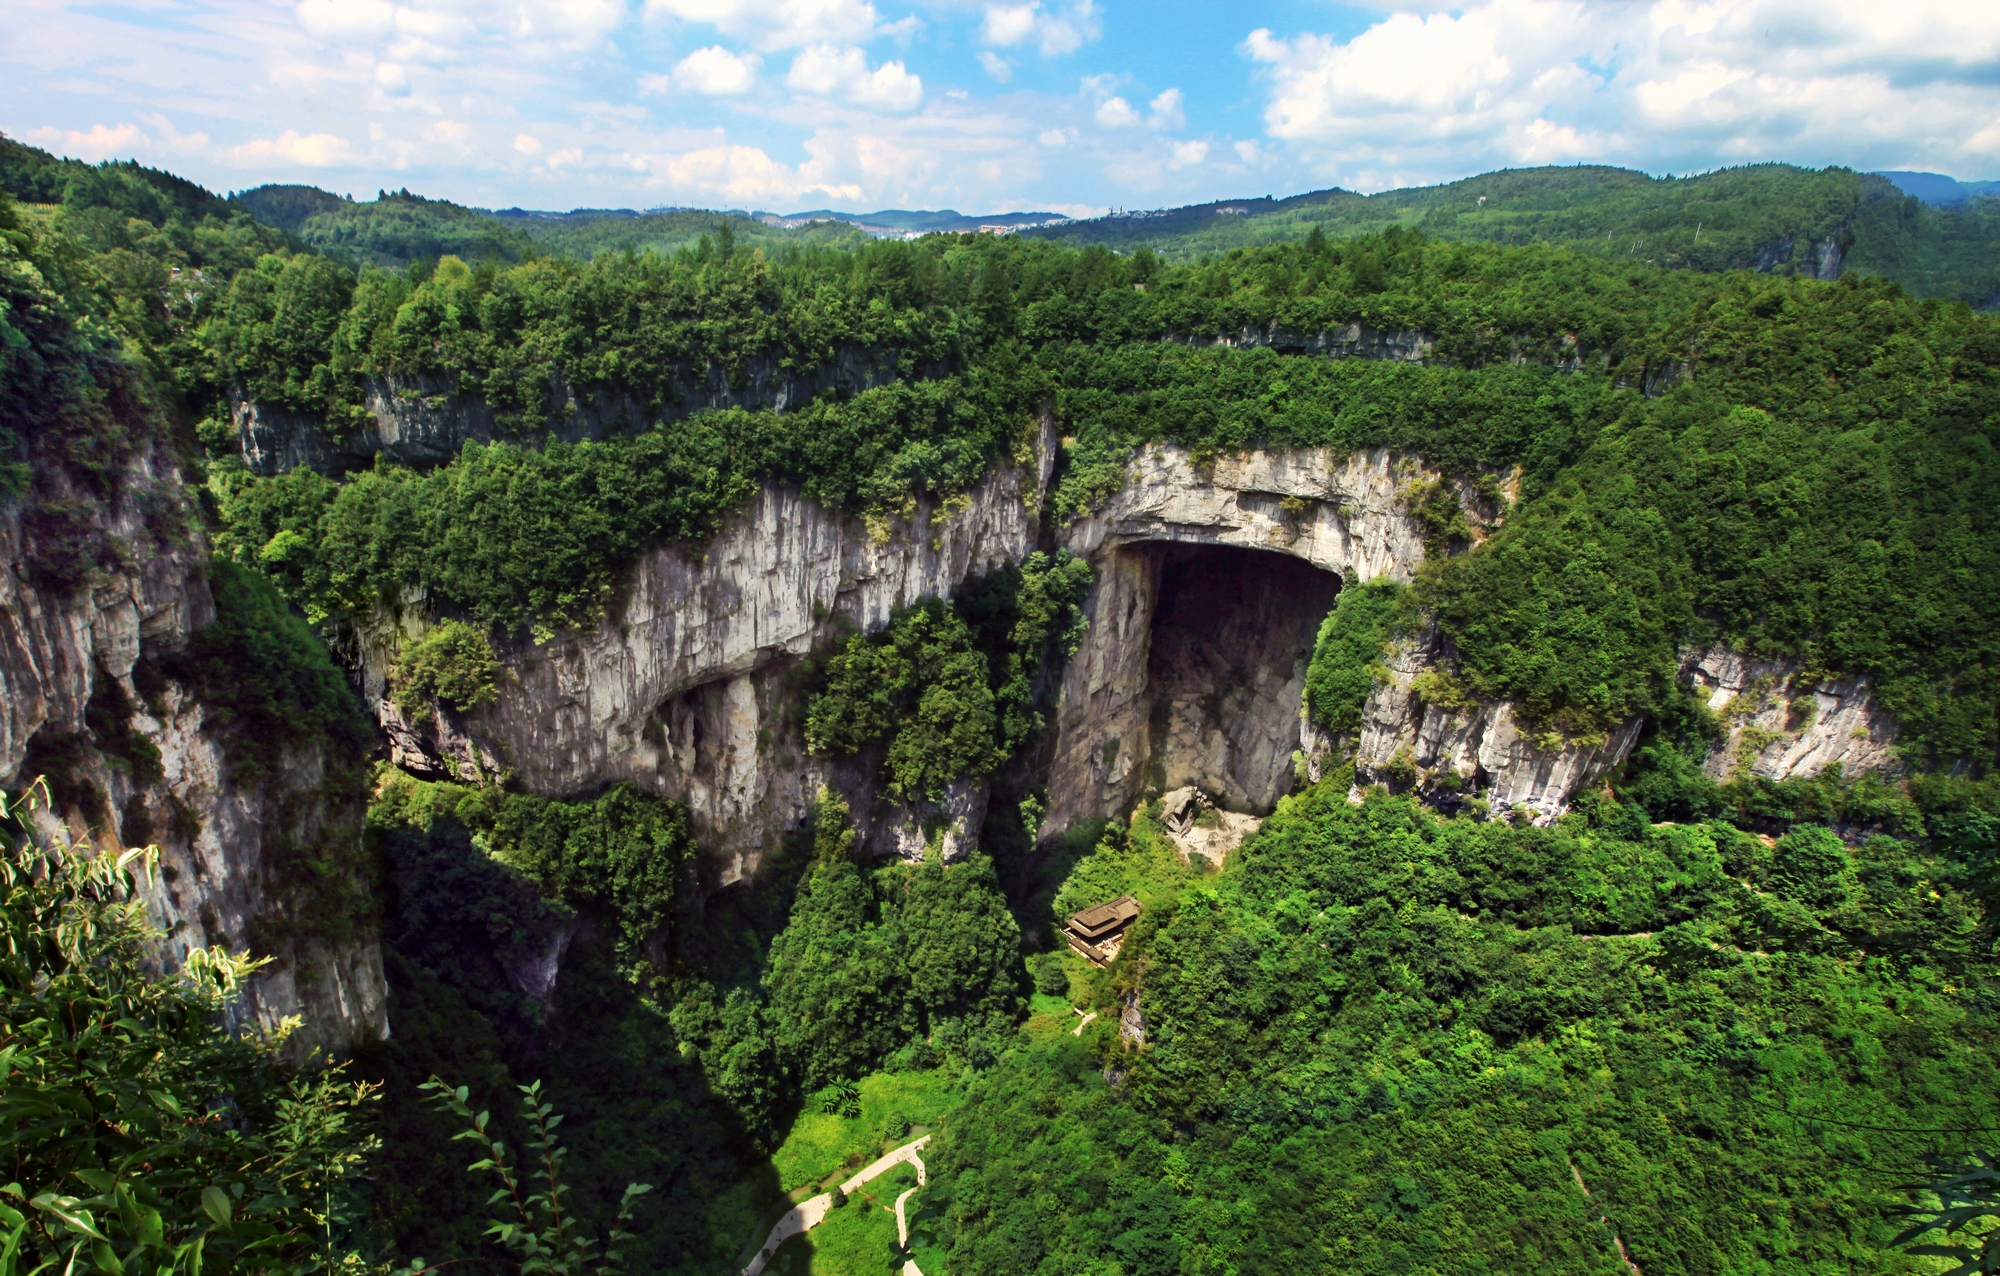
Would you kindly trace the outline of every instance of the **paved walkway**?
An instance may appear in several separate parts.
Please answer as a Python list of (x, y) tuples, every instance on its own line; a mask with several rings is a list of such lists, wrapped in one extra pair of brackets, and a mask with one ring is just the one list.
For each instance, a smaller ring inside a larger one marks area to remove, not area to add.
[[(741, 1276), (759, 1276), (778, 1248), (793, 1236), (807, 1231), (821, 1223), (832, 1204), (832, 1193), (821, 1193), (796, 1206), (776, 1223), (756, 1255), (742, 1270)], [(926, 1183), (926, 1169), (918, 1153), (931, 1139), (927, 1135), (891, 1151), (865, 1167), (839, 1186), (844, 1193), (850, 1193), (899, 1164), (906, 1162), (915, 1165), (920, 1187)], [(902, 1202), (899, 1198), (897, 1212), (900, 1234), (904, 1234)], [(914, 1264), (906, 1262), (905, 1273), (914, 1270)]]

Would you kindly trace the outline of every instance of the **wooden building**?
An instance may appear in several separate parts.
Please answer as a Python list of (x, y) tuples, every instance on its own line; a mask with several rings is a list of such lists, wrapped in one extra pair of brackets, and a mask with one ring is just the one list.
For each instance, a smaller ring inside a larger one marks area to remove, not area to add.
[(1130, 894), (1084, 909), (1072, 915), (1062, 926), (1065, 938), (1072, 949), (1098, 966), (1107, 966), (1115, 958), (1125, 933), (1142, 911), (1139, 901)]

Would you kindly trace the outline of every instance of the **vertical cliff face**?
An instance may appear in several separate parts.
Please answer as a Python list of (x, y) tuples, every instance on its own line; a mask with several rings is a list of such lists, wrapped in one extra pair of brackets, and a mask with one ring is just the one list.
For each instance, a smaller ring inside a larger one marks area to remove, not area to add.
[(1458, 794), (1484, 790), (1494, 815), (1522, 812), (1535, 823), (1548, 823), (1563, 813), (1576, 792), (1624, 762), (1642, 733), (1644, 719), (1632, 717), (1600, 741), (1541, 740), (1523, 726), (1510, 703), (1445, 705), (1425, 703), (1415, 690), (1416, 679), (1439, 660), (1440, 645), (1434, 634), (1422, 641), (1400, 644), (1387, 661), (1390, 680), (1377, 686), (1366, 702), (1356, 754), (1358, 783), (1378, 780), (1417, 785), (1432, 801), (1454, 806)]
[(1719, 782), (1747, 774), (1774, 780), (1814, 775), (1829, 765), (1840, 765), (1845, 775), (1896, 770), (1894, 718), (1874, 702), (1864, 679), (1812, 680), (1801, 678), (1797, 660), (1755, 661), (1721, 648), (1690, 652), (1684, 662), (1684, 677), (1722, 722), (1725, 736), (1711, 748), (1704, 770)]
[(657, 549), (639, 563), (603, 621), (591, 632), (505, 651), (510, 676), (496, 704), (462, 715), (442, 708), (434, 724), (413, 730), (384, 694), (396, 642), (421, 621), (421, 599), (363, 636), (364, 687), (400, 763), (423, 774), (449, 774), (469, 780), (506, 773), (537, 793), (572, 794), (623, 779), (688, 803), (697, 838), (723, 884), (751, 874), (784, 831), (802, 822), (822, 783), (845, 791), (869, 845), (880, 852), (921, 853), (930, 828), (946, 825), (947, 854), (968, 846), (984, 813), (984, 787), (967, 786), (935, 810), (894, 810), (878, 804), (871, 785), (878, 760), (866, 755), (832, 762), (805, 756), (802, 739), (801, 662), (853, 632), (881, 627), (895, 611), (1025, 556), (1035, 548), (1041, 497), (1053, 463), (1054, 443), (1046, 430), (1029, 455), (1000, 468), (960, 500), (924, 504), (907, 520), (875, 525), (840, 515), (782, 485), (770, 484), (704, 546)]
[[(26, 568), (19, 510), (0, 513), (0, 782), (15, 787), (44, 774), (59, 802), (43, 833), (97, 849), (156, 843), (162, 860), (146, 891), (155, 922), (165, 932), (158, 958), (174, 967), (191, 947), (218, 945), (274, 959), (249, 985), (236, 1013), (267, 1026), (300, 1014), (307, 1025), (293, 1040), (293, 1051), (334, 1050), (386, 1031), (381, 963), (360, 882), (309, 882), (299, 868), (317, 847), (343, 849), (349, 862), (359, 857), (363, 797), (356, 784), (336, 782), (331, 770), (354, 761), (330, 756), (324, 741), (302, 739), (248, 777), (233, 763), (210, 713), (185, 687), (157, 673), (161, 659), (183, 647), (216, 613), (203, 573), (208, 551), (198, 533), (97, 573), (85, 589), (63, 592), (38, 586)], [(124, 488), (179, 501), (178, 481), (149, 454), (135, 462)], [(124, 501), (103, 529), (128, 548), (151, 544), (140, 524), (147, 501)]]
[[(601, 623), (588, 632), (502, 652), (508, 672), (496, 703), (462, 714), (443, 706), (423, 725), (406, 722), (386, 693), (396, 647), (429, 624), (423, 598), (413, 596), (358, 635), (364, 690), (397, 762), (418, 773), (480, 783), (502, 776), (548, 796), (576, 795), (622, 779), (687, 802), (711, 885), (753, 877), (769, 849), (804, 821), (822, 783), (846, 794), (866, 848), (879, 855), (961, 854), (975, 844), (988, 796), (984, 781), (959, 783), (941, 803), (897, 807), (874, 791), (878, 756), (823, 760), (804, 752), (802, 722), (810, 656), (926, 597), (948, 595), (967, 579), (1057, 543), (1094, 567), (1084, 640), (1064, 671), (1046, 743), (1047, 836), (1150, 795), (1194, 787), (1232, 813), (1265, 814), (1295, 782), (1300, 760), (1315, 777), (1335, 750), (1352, 750), (1360, 780), (1413, 784), (1441, 806), (1481, 789), (1498, 815), (1519, 811), (1542, 823), (1561, 815), (1576, 792), (1625, 761), (1645, 725), (1634, 718), (1600, 741), (1537, 737), (1507, 705), (1427, 705), (1415, 682), (1446, 655), (1435, 636), (1402, 645), (1390, 656), (1391, 677), (1368, 698), (1358, 739), (1330, 742), (1303, 720), (1300, 703), (1315, 634), (1344, 580), (1412, 579), (1426, 552), (1408, 493), (1445, 479), (1414, 458), (1389, 453), (1255, 452), (1200, 463), (1171, 445), (1142, 449), (1123, 488), (1095, 513), (1055, 529), (1038, 518), (1056, 449), (1046, 425), (1032, 455), (998, 470), (965, 497), (886, 526), (845, 518), (774, 483), (703, 546), (657, 549), (639, 563)], [(1874, 752), (1853, 744), (1854, 688), (1821, 689), (1839, 702), (1789, 766), (1880, 764), (1890, 728), (1870, 718)], [(1721, 671), (1734, 695), (1758, 675)], [(1782, 748), (1742, 727), (1765, 753)]]
[(1046, 827), (1054, 834), (1085, 818), (1118, 811), (1145, 793), (1194, 784), (1233, 809), (1266, 813), (1293, 780), (1292, 751), (1300, 747), (1302, 691), (1313, 634), (1343, 580), (1411, 579), (1423, 555), (1423, 537), (1398, 495), (1404, 483), (1427, 475), (1416, 461), (1379, 450), (1344, 456), (1317, 449), (1243, 454), (1198, 466), (1180, 447), (1162, 446), (1142, 451), (1125, 486), (1103, 508), (1065, 529), (1064, 540), (1098, 569), (1084, 642), (1066, 671), (1056, 718)]
[[(459, 395), (451, 378), (432, 375), (366, 377), (362, 395), (363, 423), (352, 429), (329, 430), (320, 417), (237, 397), (231, 408), (241, 458), (254, 474), (273, 475), (304, 466), (332, 473), (366, 466), (377, 456), (408, 466), (437, 466), (450, 460), (466, 442), (519, 436), (502, 428), (484, 399)], [(829, 389), (849, 394), (882, 385), (908, 372), (896, 353), (848, 345), (824, 364), (806, 369), (788, 368), (770, 356), (752, 356), (735, 381), (722, 368), (681, 366), (670, 376), (662, 409), (598, 387), (571, 386), (557, 373), (552, 375), (545, 422), (531, 433), (537, 441), (550, 435), (571, 442), (634, 433), (659, 420), (676, 420), (696, 411), (728, 407), (782, 411)]]

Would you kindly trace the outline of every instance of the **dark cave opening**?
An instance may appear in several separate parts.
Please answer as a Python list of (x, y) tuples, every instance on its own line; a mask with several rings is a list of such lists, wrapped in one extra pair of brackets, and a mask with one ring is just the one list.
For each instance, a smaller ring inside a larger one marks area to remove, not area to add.
[(1162, 544), (1149, 550), (1157, 557), (1158, 581), (1148, 660), (1147, 787), (1162, 792), (1194, 784), (1228, 809), (1264, 815), (1292, 785), (1304, 680), (1319, 625), (1333, 607), (1342, 579), (1297, 557), (1272, 551), (1208, 545)]

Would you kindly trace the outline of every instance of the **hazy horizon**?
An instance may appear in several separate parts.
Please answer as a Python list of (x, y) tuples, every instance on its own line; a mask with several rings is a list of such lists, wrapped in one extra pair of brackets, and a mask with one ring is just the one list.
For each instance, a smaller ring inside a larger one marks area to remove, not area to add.
[(483, 208), (646, 207), (1047, 210), (1073, 215), (1340, 187), (1367, 193), (1549, 163), (1605, 163), (1661, 175), (1768, 161), (1933, 172), (1969, 180), (2000, 173), (2000, 7), (1925, 0), (1888, 10), (1848, 0), (1809, 6), (1790, 0), (1598, 4), (1505, 0), (1451, 7), (1270, 2), (1245, 7), (1054, 0), (980, 4), (948, 0), (435, 0), (163, 0), (127, 5), (18, 0), (0, 56), (0, 131), (83, 159), (136, 158), (222, 190), (289, 181), (356, 195), (401, 187)]

